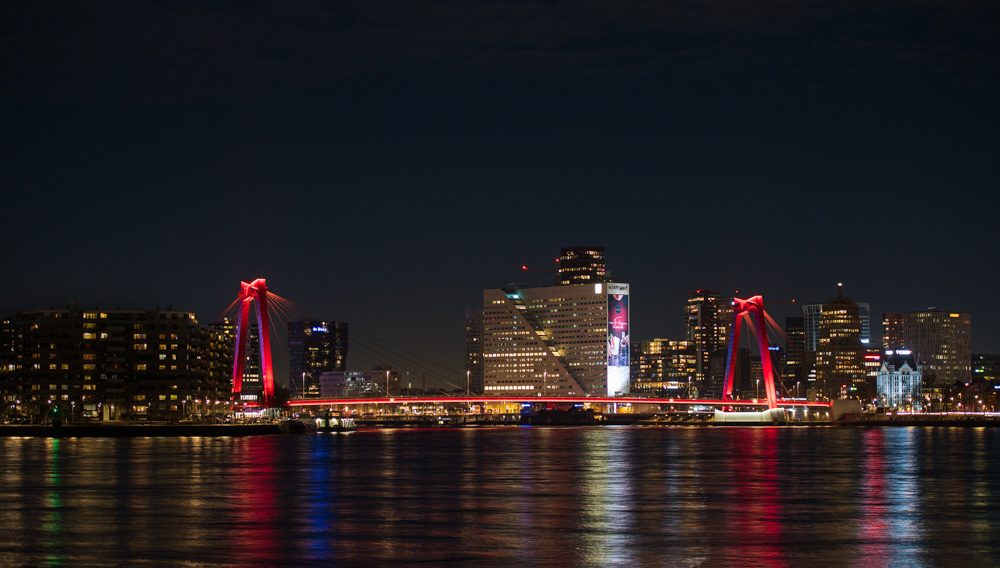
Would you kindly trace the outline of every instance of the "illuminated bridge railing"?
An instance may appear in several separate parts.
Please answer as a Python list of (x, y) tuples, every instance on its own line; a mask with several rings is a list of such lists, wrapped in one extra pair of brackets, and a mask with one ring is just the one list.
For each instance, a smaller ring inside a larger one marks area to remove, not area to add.
[[(705, 399), (610, 397), (552, 397), (458, 396), (404, 397), (363, 398), (335, 399), (292, 399), (287, 404), (292, 407), (309, 407), (390, 404), (441, 404), (454, 403), (467, 404), (534, 403), (620, 405), (670, 405), (693, 406), (767, 408), (768, 404), (767, 400), (727, 400)], [(831, 408), (830, 402), (813, 402), (787, 399), (776, 401), (779, 407)]]

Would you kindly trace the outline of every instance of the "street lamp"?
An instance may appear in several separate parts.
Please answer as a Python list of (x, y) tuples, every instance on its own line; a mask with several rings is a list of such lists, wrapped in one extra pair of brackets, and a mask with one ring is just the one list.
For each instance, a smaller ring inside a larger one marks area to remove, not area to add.
[(759, 385), (760, 379), (757, 379), (756, 382), (755, 395), (755, 399), (759, 399)]
[(467, 373), (467, 382), (466, 397), (470, 396), (470, 370), (467, 370), (466, 375)]

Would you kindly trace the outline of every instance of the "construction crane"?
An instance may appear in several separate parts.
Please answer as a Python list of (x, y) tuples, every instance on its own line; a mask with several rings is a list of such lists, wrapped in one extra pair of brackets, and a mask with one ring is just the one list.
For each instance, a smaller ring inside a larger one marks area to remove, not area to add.
[[(557, 285), (558, 283), (558, 276), (559, 272), (558, 268), (553, 269), (530, 267), (527, 265), (522, 265), (522, 271), (543, 272), (551, 274)], [(556, 259), (556, 264), (560, 260)]]
[[(556, 268), (552, 269), (542, 268), (530, 267), (526, 265), (522, 265), (522, 270), (527, 271), (531, 271), (546, 272), (552, 274), (557, 274), (559, 270)], [(559, 259), (556, 257), (555, 261), (558, 265)]]

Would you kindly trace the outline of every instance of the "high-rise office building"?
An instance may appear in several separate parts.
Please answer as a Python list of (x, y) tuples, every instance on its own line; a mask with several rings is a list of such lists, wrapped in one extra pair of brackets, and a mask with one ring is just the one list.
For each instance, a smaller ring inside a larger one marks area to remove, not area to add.
[(578, 246), (562, 248), (559, 260), (559, 265), (557, 283), (561, 285), (592, 284), (606, 282), (605, 254), (603, 247)]
[(861, 325), (858, 313), (858, 305), (850, 299), (842, 296), (842, 285), (838, 285), (838, 296), (822, 305), (822, 315), (819, 322), (819, 337), (816, 354), (817, 381), (825, 396), (829, 398), (847, 397), (864, 400), (871, 399), (874, 394), (874, 386), (868, 381), (864, 363), (865, 348), (861, 341)]
[(819, 324), (822, 313), (822, 304), (807, 304), (802, 306), (803, 313), (804, 335), (804, 346), (806, 351), (815, 353), (817, 349), (819, 338)]
[(709, 397), (720, 395), (725, 369), (729, 334), (733, 316), (732, 299), (710, 290), (697, 290), (690, 293), (685, 308), (685, 325), (687, 340), (694, 343), (697, 358), (695, 378), (696, 388), (700, 397)]
[(971, 378), (971, 318), (968, 312), (927, 311), (883, 314), (883, 347), (887, 350), (910, 349), (923, 367), (925, 385), (943, 386), (958, 382), (967, 383)]
[(466, 327), (466, 373), (467, 387), (471, 394), (484, 394), (483, 357), (483, 310), (466, 309), (465, 319)]
[[(808, 304), (803, 306), (804, 342), (806, 352), (816, 352), (819, 339), (819, 324), (822, 316), (823, 304)], [(870, 304), (866, 302), (862, 303), (857, 303), (858, 309), (858, 315), (860, 328), (859, 339), (862, 344), (869, 344), (871, 339), (870, 330)]]
[(866, 302), (858, 302), (858, 314), (860, 325), (860, 340), (863, 345), (871, 345), (871, 335), (870, 331), (871, 327), (870, 320), (870, 314), (871, 312), (870, 303)]
[(288, 323), (289, 385), (292, 398), (315, 398), (321, 396), (320, 377), (324, 372), (345, 371), (348, 351), (348, 324), (344, 322), (303, 320)]
[(629, 393), (630, 334), (629, 323), (629, 285), (622, 283), (590, 283), (536, 288), (489, 289), (484, 291), (482, 347), (485, 395), (576, 395), (612, 396)]
[(782, 375), (785, 385), (785, 389), (790, 393), (793, 386), (807, 378), (805, 340), (805, 326), (803, 317), (786, 317), (785, 323), (786, 345), (784, 367)]
[(632, 343), (631, 362), (631, 380), (630, 393), (665, 397), (688, 398), (694, 391), (694, 380), (697, 370), (697, 352), (694, 342), (683, 340), (673, 340), (658, 338), (653, 340)]

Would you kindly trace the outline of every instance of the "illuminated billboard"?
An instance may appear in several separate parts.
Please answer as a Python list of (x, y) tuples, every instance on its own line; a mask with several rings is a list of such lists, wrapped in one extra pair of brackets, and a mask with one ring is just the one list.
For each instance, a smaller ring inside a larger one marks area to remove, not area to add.
[(620, 283), (607, 283), (608, 311), (608, 327), (607, 392), (608, 396), (614, 396), (629, 393), (629, 354), (630, 348), (629, 335), (629, 285)]

